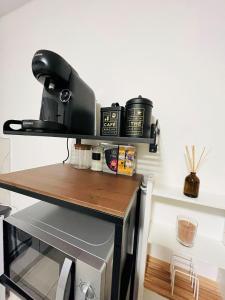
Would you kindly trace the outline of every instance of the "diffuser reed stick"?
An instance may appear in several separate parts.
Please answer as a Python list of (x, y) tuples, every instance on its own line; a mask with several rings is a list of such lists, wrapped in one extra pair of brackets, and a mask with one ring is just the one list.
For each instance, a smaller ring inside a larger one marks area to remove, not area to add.
[(192, 145), (192, 172), (195, 172), (195, 145)]
[(199, 160), (196, 167), (195, 172), (197, 172), (199, 168), (201, 161), (205, 152), (206, 147), (205, 146), (202, 152)]
[(186, 153), (186, 157), (189, 164), (189, 170), (192, 171), (192, 163), (189, 151), (187, 144), (185, 147)]
[(191, 155), (188, 147), (186, 144), (185, 149), (186, 159), (188, 163), (188, 166), (190, 171), (195, 173), (199, 170), (200, 164), (203, 159), (203, 156), (205, 159), (206, 155), (204, 156), (206, 148), (207, 147), (204, 147), (199, 158), (196, 165), (196, 149), (195, 145), (192, 145), (191, 150)]

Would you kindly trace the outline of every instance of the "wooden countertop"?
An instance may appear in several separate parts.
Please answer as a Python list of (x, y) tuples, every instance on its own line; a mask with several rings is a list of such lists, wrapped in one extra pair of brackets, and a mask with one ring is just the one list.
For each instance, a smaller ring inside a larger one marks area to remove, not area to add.
[(0, 184), (7, 185), (9, 190), (12, 186), (26, 191), (30, 191), (42, 195), (47, 196), (76, 205), (121, 218), (125, 217), (130, 205), (132, 198), (140, 186), (142, 179), (142, 175), (135, 175), (131, 177), (110, 174), (99, 172), (94, 172), (90, 170), (78, 170), (67, 164), (57, 164), (10, 173), (0, 175)]

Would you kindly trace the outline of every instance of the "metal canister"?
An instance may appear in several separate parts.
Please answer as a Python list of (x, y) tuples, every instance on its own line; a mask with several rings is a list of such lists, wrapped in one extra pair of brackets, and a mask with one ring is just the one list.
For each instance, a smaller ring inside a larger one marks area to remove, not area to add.
[(150, 137), (151, 125), (151, 120), (153, 104), (151, 100), (140, 96), (138, 98), (134, 98), (127, 101), (126, 103), (125, 114), (126, 114), (125, 121), (125, 135), (129, 137), (137, 137), (146, 138)]
[(121, 136), (123, 135), (124, 115), (124, 107), (120, 106), (118, 103), (114, 103), (109, 107), (105, 107), (101, 108), (101, 135), (104, 136)]

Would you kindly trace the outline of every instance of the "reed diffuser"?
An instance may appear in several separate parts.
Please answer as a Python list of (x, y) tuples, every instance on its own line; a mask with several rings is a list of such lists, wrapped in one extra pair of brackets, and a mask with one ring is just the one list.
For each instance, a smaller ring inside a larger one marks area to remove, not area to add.
[(196, 152), (195, 145), (192, 145), (191, 150), (190, 152), (188, 146), (185, 147), (185, 155), (188, 167), (190, 174), (185, 178), (184, 187), (184, 195), (189, 196), (187, 197), (197, 198), (199, 194), (199, 191), (200, 181), (196, 174), (199, 169), (201, 161), (202, 161), (205, 151), (205, 146), (196, 164)]

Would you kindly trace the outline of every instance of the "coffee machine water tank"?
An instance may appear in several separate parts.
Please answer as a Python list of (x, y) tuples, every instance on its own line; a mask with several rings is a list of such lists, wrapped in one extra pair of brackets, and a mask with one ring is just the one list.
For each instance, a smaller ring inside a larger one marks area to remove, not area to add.
[(41, 122), (46, 122), (46, 127), (45, 131), (51, 131), (51, 125), (58, 127), (60, 131), (64, 131), (79, 134), (87, 134), (91, 135), (94, 134), (95, 122), (95, 96), (93, 90), (81, 79), (76, 71), (60, 56), (52, 51), (44, 50), (40, 50), (35, 53), (32, 62), (32, 71), (37, 80), (43, 84), (43, 91), (40, 118), (39, 118)]

